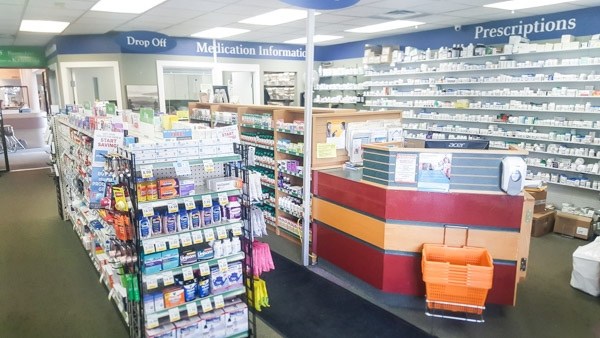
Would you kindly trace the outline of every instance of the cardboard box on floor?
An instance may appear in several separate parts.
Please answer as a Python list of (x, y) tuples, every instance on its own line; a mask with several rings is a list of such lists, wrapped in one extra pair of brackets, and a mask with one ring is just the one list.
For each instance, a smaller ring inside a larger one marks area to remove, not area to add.
[(558, 211), (555, 216), (554, 232), (586, 240), (590, 238), (591, 234), (591, 230), (592, 218), (562, 212)]
[(535, 237), (539, 237), (544, 235), (553, 231), (555, 219), (555, 211), (547, 211), (540, 213), (534, 213), (532, 223), (531, 236)]
[(541, 188), (529, 188), (525, 189), (535, 200), (534, 209), (534, 213), (541, 213), (545, 212), (547, 195), (547, 187), (545, 186)]

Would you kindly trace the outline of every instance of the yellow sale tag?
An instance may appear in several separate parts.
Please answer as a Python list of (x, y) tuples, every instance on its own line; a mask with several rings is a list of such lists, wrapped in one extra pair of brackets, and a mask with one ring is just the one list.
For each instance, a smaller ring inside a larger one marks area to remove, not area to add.
[(211, 195), (203, 195), (202, 198), (202, 203), (204, 208), (212, 207), (212, 199)]
[(155, 328), (159, 326), (158, 317), (155, 315), (148, 315), (147, 320), (146, 327), (150, 329)]
[(203, 242), (203, 236), (201, 231), (197, 231), (192, 233), (192, 239), (194, 244), (198, 244)]
[(177, 202), (176, 201), (172, 201), (167, 204), (168, 212), (171, 213), (175, 213), (179, 211), (179, 207)]
[(198, 312), (198, 311), (196, 303), (190, 303), (186, 305), (186, 308), (188, 317), (195, 316)]
[(153, 166), (151, 165), (143, 165), (139, 167), (141, 172), (142, 178), (152, 178), (153, 176)]
[(210, 173), (214, 172), (215, 170), (214, 164), (212, 159), (206, 159), (208, 160), (203, 160), (203, 164), (205, 172)]
[(215, 309), (223, 308), (225, 305), (224, 303), (224, 299), (222, 295), (219, 295), (214, 297), (214, 305)]
[(170, 322), (175, 322), (180, 320), (180, 313), (179, 308), (176, 307), (169, 310), (169, 318)]
[(144, 217), (149, 217), (154, 215), (154, 209), (151, 204), (146, 206), (142, 207), (142, 213)]
[(223, 239), (227, 238), (227, 233), (225, 227), (220, 227), (216, 229), (217, 231), (217, 238), (219, 239)]
[(213, 229), (205, 229), (204, 232), (204, 239), (208, 242), (215, 240), (215, 237)]
[(228, 270), (228, 263), (226, 259), (220, 259), (218, 262), (219, 270), (222, 272), (227, 272)]
[(196, 205), (193, 197), (186, 197), (184, 200), (184, 202), (186, 210), (191, 210), (196, 208)]
[(209, 263), (202, 263), (199, 265), (200, 273), (200, 274), (202, 277), (210, 275), (210, 268), (208, 264)]
[(205, 298), (207, 299), (203, 299), (201, 302), (202, 311), (205, 313), (206, 313), (212, 310), (213, 309), (211, 301), (209, 298)]
[(228, 196), (226, 193), (219, 193), (218, 196), (218, 200), (220, 205), (223, 206), (227, 205), (229, 203)]

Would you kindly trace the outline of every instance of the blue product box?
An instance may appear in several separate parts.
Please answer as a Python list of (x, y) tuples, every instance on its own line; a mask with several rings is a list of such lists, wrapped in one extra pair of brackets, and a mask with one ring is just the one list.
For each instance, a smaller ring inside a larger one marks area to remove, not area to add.
[(152, 253), (154, 254), (149, 254), (144, 256), (144, 271), (146, 274), (150, 274), (155, 273), (162, 271), (163, 267), (162, 261), (162, 257), (161, 253)]
[(162, 268), (166, 270), (168, 269), (175, 268), (179, 266), (179, 250), (177, 249), (173, 249), (162, 252)]

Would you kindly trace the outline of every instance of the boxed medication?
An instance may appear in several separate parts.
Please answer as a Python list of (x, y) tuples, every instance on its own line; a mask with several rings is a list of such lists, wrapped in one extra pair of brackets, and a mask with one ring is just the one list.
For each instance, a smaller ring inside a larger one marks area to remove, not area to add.
[(555, 216), (554, 231), (556, 233), (567, 235), (569, 236), (586, 240), (590, 237), (592, 231), (591, 230), (592, 218), (558, 211)]
[(544, 235), (553, 231), (555, 214), (555, 211), (547, 211), (540, 213), (534, 213), (533, 216), (532, 227), (531, 232), (531, 236), (535, 237), (539, 237)]
[(153, 329), (147, 329), (146, 332), (146, 337), (149, 338), (177, 338), (177, 335), (174, 324), (169, 323), (164, 325)]
[(534, 209), (534, 213), (542, 213), (545, 211), (546, 207), (547, 190), (546, 186), (541, 188), (529, 188), (525, 189), (527, 193), (529, 193), (535, 200)]

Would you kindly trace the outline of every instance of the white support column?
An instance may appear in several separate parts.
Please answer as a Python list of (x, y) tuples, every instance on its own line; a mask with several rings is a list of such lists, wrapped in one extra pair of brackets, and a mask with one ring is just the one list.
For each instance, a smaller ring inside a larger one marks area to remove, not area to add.
[(315, 14), (315, 9), (308, 9), (307, 28), (306, 61), (306, 74), (304, 124), (304, 154), (303, 177), (303, 211), (302, 254), (303, 265), (308, 267), (310, 256), (310, 238), (311, 216), (311, 188), (312, 146), (312, 128), (313, 86), (314, 52)]

